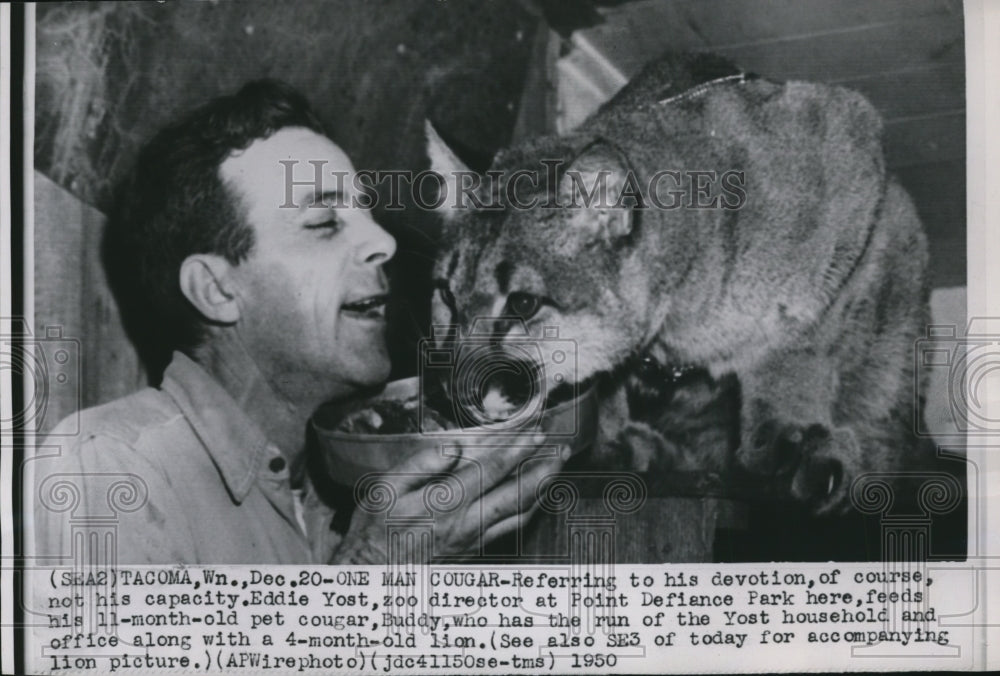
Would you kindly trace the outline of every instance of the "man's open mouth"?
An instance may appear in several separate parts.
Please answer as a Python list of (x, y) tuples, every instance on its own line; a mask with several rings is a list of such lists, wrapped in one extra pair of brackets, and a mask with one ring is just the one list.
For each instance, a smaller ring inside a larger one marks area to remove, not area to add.
[(388, 294), (375, 294), (377, 295), (368, 296), (342, 305), (340, 309), (344, 312), (354, 316), (372, 319), (385, 318), (385, 309), (388, 298)]

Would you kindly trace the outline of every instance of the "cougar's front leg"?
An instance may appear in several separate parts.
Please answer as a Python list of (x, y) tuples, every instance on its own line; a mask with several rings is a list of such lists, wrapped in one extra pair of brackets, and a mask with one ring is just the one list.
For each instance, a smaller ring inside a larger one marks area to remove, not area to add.
[(737, 455), (738, 462), (749, 471), (784, 482), (793, 497), (807, 504), (817, 513), (841, 512), (848, 506), (850, 484), (862, 469), (862, 449), (855, 432), (849, 425), (834, 426), (833, 415), (839, 388), (837, 365), (830, 359), (804, 350), (774, 357), (748, 373), (739, 374), (742, 404), (741, 417), (741, 443)]
[(645, 423), (631, 419), (624, 386), (620, 381), (613, 387), (607, 387), (601, 390), (600, 421), (598, 439), (598, 450), (594, 459), (596, 466), (606, 469), (643, 472), (647, 471), (653, 466), (670, 465), (675, 452), (671, 444), (657, 431)]

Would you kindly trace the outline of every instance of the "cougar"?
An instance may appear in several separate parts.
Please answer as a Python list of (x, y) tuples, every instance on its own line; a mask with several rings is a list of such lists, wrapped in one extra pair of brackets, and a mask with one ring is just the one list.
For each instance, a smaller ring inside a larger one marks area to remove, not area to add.
[[(502, 348), (516, 326), (539, 338), (548, 326), (576, 345), (574, 383), (602, 380), (602, 455), (626, 459), (628, 467), (723, 471), (736, 468), (775, 482), (818, 515), (846, 511), (853, 480), (865, 472), (914, 469), (929, 461), (913, 434), (914, 343), (928, 321), (927, 246), (915, 208), (902, 187), (885, 169), (880, 115), (862, 95), (841, 87), (804, 82), (778, 83), (744, 73), (727, 60), (709, 55), (669, 55), (649, 66), (571, 134), (535, 138), (499, 152), (485, 180), (469, 181), (468, 170), (428, 124), (428, 152), (432, 168), (445, 177), (442, 248), (435, 265), (434, 323), (464, 326), (490, 316), (492, 339)], [(556, 370), (543, 349), (538, 367), (543, 378)]]

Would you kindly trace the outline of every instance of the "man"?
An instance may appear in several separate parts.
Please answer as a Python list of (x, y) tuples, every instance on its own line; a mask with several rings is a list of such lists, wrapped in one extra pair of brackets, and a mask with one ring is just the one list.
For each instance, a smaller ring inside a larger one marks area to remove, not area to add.
[[(351, 179), (335, 181), (338, 172), (354, 173), (350, 160), (323, 132), (303, 97), (282, 83), (261, 80), (211, 102), (160, 132), (143, 148), (110, 219), (106, 237), (110, 272), (121, 297), (123, 314), (135, 334), (158, 339), (160, 358), (171, 355), (160, 386), (81, 413), (81, 434), (61, 443), (55, 435), (42, 447), (59, 449), (36, 462), (36, 551), (43, 561), (82, 556), (78, 548), (93, 538), (87, 518), (104, 534), (112, 523), (118, 563), (375, 563), (384, 560), (384, 516), (356, 509), (344, 537), (330, 529), (332, 510), (319, 499), (302, 467), (308, 418), (321, 403), (353, 396), (384, 381), (390, 367), (384, 336), (387, 280), (382, 267), (394, 254), (395, 242), (358, 203)], [(436, 451), (415, 456), (386, 477), (398, 497), (394, 514), (418, 513), (425, 476), (455, 468), (459, 479), (478, 487), (471, 503), (436, 522), (434, 554), (462, 554), (516, 528), (532, 508), (535, 485), (546, 468), (542, 462), (518, 481), (515, 469), (541, 439), (500, 449), (461, 449), (465, 465)]]

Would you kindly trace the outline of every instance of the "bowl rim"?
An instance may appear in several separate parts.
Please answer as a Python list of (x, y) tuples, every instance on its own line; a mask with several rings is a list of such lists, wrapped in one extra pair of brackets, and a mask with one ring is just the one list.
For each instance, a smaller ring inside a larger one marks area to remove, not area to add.
[[(466, 436), (499, 435), (512, 436), (535, 434), (537, 429), (502, 431), (464, 427), (430, 432), (410, 432), (390, 434), (361, 434), (345, 432), (321, 426), (314, 418), (310, 418), (310, 426), (314, 432), (326, 440), (348, 441), (354, 443), (373, 441), (386, 442), (396, 440), (439, 439), (451, 436)], [(582, 387), (577, 383), (573, 383), (577, 391), (575, 396), (552, 407), (544, 410), (543, 415), (547, 416), (562, 413), (571, 406), (585, 402), (596, 401), (597, 386), (592, 383)], [(393, 398), (386, 396), (390, 389), (397, 390), (405, 384), (419, 384), (419, 375), (387, 382), (382, 391), (361, 401), (354, 410), (359, 410), (369, 403), (375, 403)]]

